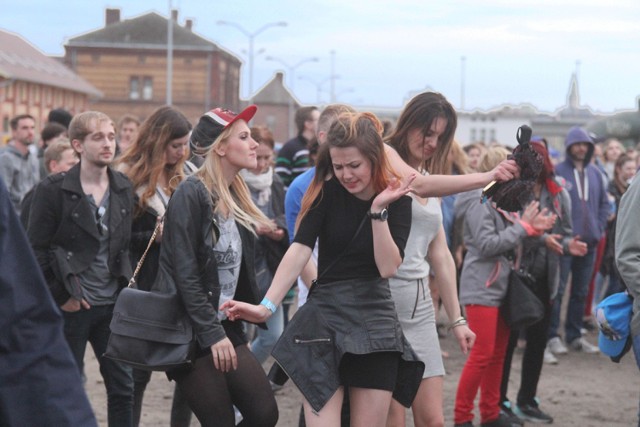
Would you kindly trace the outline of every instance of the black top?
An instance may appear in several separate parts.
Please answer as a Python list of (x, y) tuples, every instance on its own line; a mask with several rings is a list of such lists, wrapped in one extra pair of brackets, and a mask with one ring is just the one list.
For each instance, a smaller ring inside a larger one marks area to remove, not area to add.
[[(372, 228), (368, 219), (355, 241), (348, 247), (344, 256), (325, 273), (325, 268), (332, 263), (336, 257), (340, 257), (354, 235), (361, 221), (370, 209), (373, 200), (363, 201), (353, 196), (334, 177), (324, 183), (322, 191), (302, 221), (293, 241), (313, 248), (317, 238), (319, 242), (318, 274), (324, 274), (319, 282), (326, 283), (339, 280), (381, 277), (374, 259)], [(411, 225), (411, 197), (404, 196), (389, 206), (389, 215), (388, 222), (391, 234), (403, 257)]]

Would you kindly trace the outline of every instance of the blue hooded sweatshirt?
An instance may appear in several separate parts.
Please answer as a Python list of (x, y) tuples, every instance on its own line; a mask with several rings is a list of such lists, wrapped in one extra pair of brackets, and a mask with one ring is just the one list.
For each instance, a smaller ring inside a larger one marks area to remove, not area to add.
[[(593, 141), (587, 132), (579, 127), (572, 127), (568, 133), (565, 142), (565, 160), (556, 166), (556, 175), (564, 179), (564, 185), (570, 196), (573, 227), (573, 234), (580, 236), (580, 239), (588, 244), (590, 249), (594, 248), (604, 233), (609, 212), (609, 204), (603, 179), (601, 172), (590, 163), (595, 147)], [(570, 147), (574, 144), (582, 142), (588, 144), (588, 150), (584, 161), (585, 167), (581, 173), (575, 167), (574, 160), (570, 154)]]

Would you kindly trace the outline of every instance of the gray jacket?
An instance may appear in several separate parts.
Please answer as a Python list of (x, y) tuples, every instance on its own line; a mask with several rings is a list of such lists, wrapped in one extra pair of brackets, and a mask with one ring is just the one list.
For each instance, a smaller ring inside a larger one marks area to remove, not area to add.
[(516, 249), (518, 245), (527, 234), (523, 226), (517, 222), (512, 224), (498, 211), (489, 203), (480, 204), (481, 190), (475, 190), (459, 194), (455, 203), (456, 216), (464, 216), (464, 241), (467, 251), (464, 262), (460, 282), (460, 303), (464, 305), (475, 304), (487, 306), (499, 306), (506, 294), (511, 263), (507, 257), (507, 253)]
[(638, 212), (640, 212), (640, 178), (636, 177), (621, 199), (620, 207), (618, 211), (615, 242), (615, 256), (616, 262), (620, 275), (627, 286), (629, 293), (634, 297), (633, 310), (633, 315), (631, 323), (631, 331), (633, 336), (640, 335), (640, 222), (638, 219)]

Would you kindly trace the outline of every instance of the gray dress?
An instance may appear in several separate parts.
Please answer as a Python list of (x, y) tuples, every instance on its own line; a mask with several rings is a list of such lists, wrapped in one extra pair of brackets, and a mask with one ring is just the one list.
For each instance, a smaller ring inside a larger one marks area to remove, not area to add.
[(425, 362), (424, 378), (444, 375), (445, 371), (442, 360), (435, 320), (435, 313), (428, 286), (428, 280), (430, 268), (426, 260), (429, 245), (437, 234), (442, 223), (442, 214), (440, 205), (437, 198), (428, 198), (426, 205), (422, 204), (414, 198), (412, 202), (412, 226), (405, 249), (404, 259), (395, 276), (389, 279), (391, 293), (395, 303), (399, 320), (404, 333), (411, 346), (421, 361)]

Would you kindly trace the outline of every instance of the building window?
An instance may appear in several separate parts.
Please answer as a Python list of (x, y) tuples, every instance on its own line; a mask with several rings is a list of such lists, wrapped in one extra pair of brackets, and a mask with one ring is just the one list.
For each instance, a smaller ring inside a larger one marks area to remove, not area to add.
[(93, 53), (91, 56), (92, 62), (95, 63), (99, 63), (100, 61), (100, 55), (96, 53)]
[(140, 99), (140, 81), (139, 77), (133, 75), (130, 79), (129, 95), (129, 99), (133, 100), (137, 100)]
[(152, 100), (153, 98), (153, 81), (151, 77), (144, 77), (143, 82), (143, 90), (142, 94), (144, 100)]
[(27, 88), (25, 83), (19, 83), (19, 96), (20, 102), (26, 103), (27, 99)]
[(51, 93), (51, 89), (49, 87), (45, 87), (44, 90), (45, 105), (48, 107), (51, 106), (52, 97)]
[(470, 134), (470, 139), (471, 143), (473, 143), (477, 142), (477, 132), (475, 128), (472, 128)]
[(8, 133), (9, 132), (9, 128), (10, 120), (8, 116), (4, 116), (3, 118), (3, 122), (2, 127), (4, 133)]
[(486, 142), (486, 129), (481, 129), (480, 132), (480, 141), (482, 142)]
[(489, 140), (489, 142), (493, 142), (496, 141), (496, 133), (495, 129), (491, 129), (489, 135), (490, 135)]
[(6, 100), (10, 101), (14, 99), (14, 88), (15, 84), (9, 84), (6, 88)]
[(184, 64), (187, 65), (191, 65), (192, 63), (192, 58), (188, 57), (184, 59)]
[(138, 63), (143, 64), (146, 62), (146, 56), (144, 55), (139, 55), (138, 58)]

